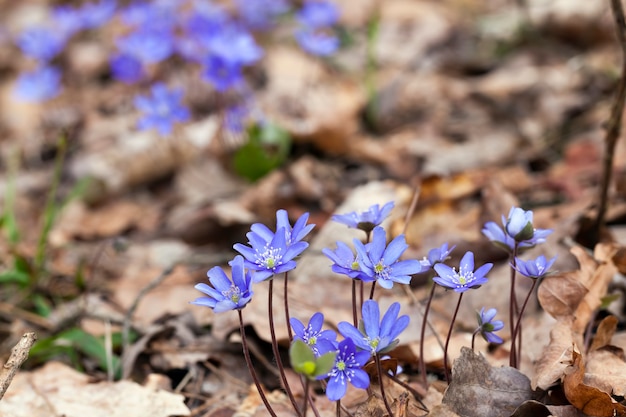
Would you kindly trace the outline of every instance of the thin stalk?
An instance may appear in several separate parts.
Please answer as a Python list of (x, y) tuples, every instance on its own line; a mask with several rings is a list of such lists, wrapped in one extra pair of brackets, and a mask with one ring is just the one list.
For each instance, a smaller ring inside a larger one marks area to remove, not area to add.
[(518, 311), (516, 293), (515, 289), (516, 273), (516, 259), (518, 248), (517, 243), (515, 243), (513, 251), (511, 255), (511, 272), (510, 279), (511, 283), (510, 290), (509, 321), (512, 339), (510, 352), (509, 365), (516, 368), (517, 358), (517, 348), (513, 336), (515, 325), (517, 319), (516, 315)]
[(376, 285), (376, 281), (373, 281), (369, 297), (370, 301), (371, 300), (373, 299)]
[(477, 329), (472, 335), (471, 348), (474, 353), (475, 342), (475, 338), (480, 329)]
[(359, 311), (362, 311), (362, 307), (364, 302), (364, 283), (361, 279), (360, 284), (360, 302)]
[(428, 315), (432, 300), (434, 296), (435, 289), (437, 284), (433, 281), (431, 289), (424, 312), (423, 316), (423, 320), (421, 328), (420, 345), (420, 371), (422, 379), (422, 384), (425, 389), (429, 388), (428, 387), (426, 364), (424, 357), (424, 345), (425, 331), (427, 320)]
[(378, 376), (379, 380), (381, 395), (387, 411), (390, 417), (394, 417), (394, 413), (392, 411), (385, 392), (384, 387), (383, 376), (382, 378), (383, 373), (380, 358), (377, 353), (374, 357), (376, 363)]
[(275, 358), (281, 379), (287, 395), (289, 398), (296, 413), (299, 417), (303, 417), (300, 411), (300, 408), (291, 390), (286, 377), (285, 371), (280, 354), (276, 337), (275, 330), (273, 312), (273, 284), (274, 280), (270, 278), (269, 283), (268, 306), (268, 313), (272, 348)]
[(292, 328), (291, 330), (290, 319), (288, 297), (288, 272), (287, 270), (284, 274), (284, 305), (286, 322), (288, 333), (290, 343), (293, 339)]
[[(537, 279), (533, 279), (533, 282), (531, 288), (528, 293), (521, 308), (516, 325), (515, 324), (514, 330), (512, 336), (512, 344), (514, 344), (521, 328), (521, 323), (522, 317), (530, 297), (537, 283)], [(517, 368), (519, 364), (519, 360), (521, 357), (521, 346), (517, 353), (517, 358), (518, 360), (515, 367)]]
[(341, 404), (340, 400), (337, 400), (336, 403), (336, 417), (341, 417)]
[(458, 313), (462, 298), (464, 293), (460, 293), (458, 301), (452, 318), (444, 349), (444, 356), (443, 360), (444, 364), (444, 372), (446, 381), (449, 385), (450, 381), (450, 378), (448, 364), (448, 348), (452, 333), (454, 324)]
[(358, 327), (357, 303), (356, 285), (357, 287), (356, 279), (352, 279), (352, 303), (353, 323), (354, 327)]
[(307, 378), (305, 378), (304, 387), (304, 398), (302, 410), (302, 417), (306, 417), (307, 411), (307, 406), (309, 398), (310, 380)]
[(245, 333), (242, 315), (242, 310), (239, 309), (238, 312), (242, 342), (243, 351), (247, 366), (259, 394), (267, 410), (272, 417), (277, 417), (277, 416), (270, 404), (263, 390), (255, 370), (252, 363), (250, 356)]

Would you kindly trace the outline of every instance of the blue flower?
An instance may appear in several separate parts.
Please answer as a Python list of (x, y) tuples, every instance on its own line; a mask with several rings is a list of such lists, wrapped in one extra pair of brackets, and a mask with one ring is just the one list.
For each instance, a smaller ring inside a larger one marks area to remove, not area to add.
[(83, 28), (88, 29), (95, 29), (105, 24), (112, 18), (116, 11), (117, 5), (115, 0), (102, 0), (98, 3), (87, 3), (80, 8), (80, 14), (83, 20)]
[(350, 338), (347, 338), (339, 343), (337, 356), (333, 368), (327, 376), (329, 378), (326, 390), (326, 394), (329, 400), (336, 401), (344, 397), (347, 390), (347, 382), (351, 383), (354, 386), (361, 389), (365, 389), (369, 387), (370, 381), (368, 374), (362, 368), (371, 357), (369, 351), (357, 351), (355, 344)]
[(549, 229), (535, 229), (533, 225), (533, 212), (524, 210), (517, 207), (512, 207), (507, 218), (502, 215), (502, 228), (493, 222), (487, 222), (482, 230), (483, 234), (495, 244), (503, 248), (508, 251), (512, 251), (516, 248), (523, 249), (529, 248), (546, 241), (546, 237), (553, 231)]
[(21, 74), (17, 81), (14, 93), (17, 98), (24, 101), (33, 102), (39, 102), (48, 100), (58, 95), (60, 88), (61, 73), (55, 67), (41, 67), (33, 71)]
[(27, 29), (21, 33), (17, 40), (17, 44), (24, 54), (41, 62), (45, 62), (49, 61), (61, 52), (65, 46), (66, 42), (66, 38), (59, 33), (50, 28), (37, 26)]
[(294, 339), (299, 339), (306, 343), (312, 350), (316, 357), (318, 357), (328, 352), (336, 350), (336, 340), (337, 334), (331, 330), (322, 330), (322, 326), (324, 321), (324, 317), (322, 313), (316, 312), (311, 318), (306, 328), (301, 321), (295, 318), (291, 318), (290, 321), (291, 326), (294, 331)]
[(117, 45), (118, 48), (123, 54), (133, 56), (144, 64), (151, 64), (160, 62), (168, 58), (174, 51), (174, 38), (171, 32), (167, 29), (151, 28), (141, 28), (118, 40)]
[[(288, 212), (282, 208), (276, 211), (276, 230), (283, 229), (285, 232), (286, 243), (288, 246), (301, 241), (316, 226), (313, 224), (307, 224), (309, 216), (309, 213), (305, 213), (298, 218), (292, 228), (289, 221)], [(256, 223), (251, 226), (251, 231), (253, 232), (262, 238), (268, 243), (273, 239), (274, 233), (266, 226), (260, 223)]]
[(310, 0), (305, 2), (301, 10), (297, 14), (298, 21), (304, 26), (315, 29), (334, 25), (337, 21), (339, 16), (339, 12), (336, 5), (329, 1), (318, 1)]
[(435, 264), (444, 262), (449, 256), (452, 251), (457, 246), (455, 245), (449, 248), (447, 242), (440, 247), (431, 249), (428, 253), (427, 257), (420, 261), (421, 264), (424, 269), (433, 267)]
[(253, 293), (251, 289), (252, 281), (250, 273), (244, 270), (244, 260), (242, 256), (238, 255), (229, 263), (232, 269), (232, 282), (221, 267), (214, 267), (208, 271), (207, 275), (212, 286), (202, 283), (198, 284), (194, 287), (208, 296), (206, 297), (200, 297), (190, 303), (211, 308), (217, 313), (244, 308), (247, 303), (251, 300)]
[(177, 122), (183, 122), (189, 119), (190, 115), (188, 109), (183, 106), (180, 102), (183, 94), (182, 90), (169, 90), (165, 85), (158, 83), (153, 86), (151, 90), (151, 96), (137, 96), (134, 102), (137, 109), (145, 115), (139, 120), (138, 127), (141, 130), (152, 128), (156, 128), (159, 133), (164, 136), (172, 133), (173, 124)]
[(478, 323), (478, 327), (476, 331), (480, 333), (485, 340), (490, 343), (494, 343), (499, 344), (503, 342), (502, 338), (494, 334), (493, 332), (500, 330), (504, 327), (504, 323), (499, 320), (493, 320), (498, 310), (492, 308), (486, 311), (484, 306), (477, 315)]
[(333, 221), (344, 224), (351, 228), (357, 228), (369, 232), (375, 227), (381, 224), (384, 219), (388, 217), (394, 206), (394, 202), (387, 202), (382, 208), (377, 204), (373, 205), (363, 212), (352, 212), (345, 214), (335, 215), (331, 216)]
[(340, 322), (338, 325), (339, 332), (346, 338), (352, 339), (356, 346), (374, 355), (387, 352), (393, 349), (400, 342), (397, 338), (402, 331), (408, 326), (410, 319), (406, 314), (398, 318), (400, 304), (396, 302), (391, 305), (380, 322), (380, 313), (378, 303), (373, 300), (366, 300), (363, 305), (362, 310), (362, 318), (358, 329), (348, 322)]
[(434, 269), (439, 275), (433, 278), (433, 281), (446, 288), (452, 289), (457, 292), (461, 293), (471, 289), (477, 288), (486, 283), (488, 279), (484, 276), (493, 268), (493, 263), (486, 263), (474, 271), (474, 254), (469, 250), (461, 260), (458, 272), (453, 268), (441, 263), (435, 264)]
[(359, 279), (365, 282), (369, 282), (374, 281), (373, 275), (373, 271), (366, 268), (364, 273), (362, 262), (358, 255), (355, 255), (352, 249), (345, 243), (338, 241), (337, 244), (337, 249), (333, 251), (327, 248), (322, 248), (322, 253), (328, 257), (333, 263), (331, 268), (333, 272), (345, 275), (353, 279)]
[(242, 68), (240, 64), (224, 58), (218, 55), (209, 55), (204, 62), (203, 78), (211, 84), (219, 92), (223, 92), (238, 86), (243, 80)]
[(141, 2), (133, 3), (121, 10), (119, 14), (123, 22), (127, 25), (133, 27), (140, 27), (148, 25), (152, 28), (172, 28), (177, 22), (177, 17), (179, 13), (176, 2), (170, 1), (154, 1), (152, 2)]
[(418, 260), (398, 260), (403, 253), (408, 247), (406, 243), (404, 235), (399, 235), (387, 245), (385, 230), (381, 227), (374, 227), (372, 241), (365, 245), (357, 240), (354, 241), (357, 254), (362, 261), (363, 266), (362, 271), (372, 273), (371, 277), (382, 287), (388, 289), (392, 288), (394, 283), (409, 284), (411, 279), (411, 274), (415, 274), (422, 271), (422, 266)]
[(265, 30), (272, 26), (276, 17), (288, 11), (289, 7), (288, 3), (284, 0), (236, 0), (235, 3), (236, 3), (239, 15), (246, 25), (248, 27), (255, 30)]
[(51, 13), (53, 22), (55, 28), (59, 29), (62, 34), (66, 39), (78, 32), (84, 29), (84, 24), (83, 17), (78, 9), (73, 8), (72, 6), (58, 6), (53, 8)]
[(525, 261), (516, 257), (516, 262), (514, 268), (521, 274), (527, 277), (534, 279), (540, 279), (546, 276), (550, 267), (555, 263), (556, 256), (549, 260), (548, 261), (544, 255), (540, 255), (537, 259)]
[(328, 56), (334, 53), (339, 48), (339, 38), (336, 36), (327, 32), (313, 29), (306, 28), (296, 32), (295, 38), (304, 51), (312, 55), (321, 56)]
[(145, 78), (146, 74), (142, 62), (133, 56), (125, 54), (116, 54), (111, 57), (109, 62), (112, 74), (113, 77), (117, 80), (129, 84), (135, 83)]

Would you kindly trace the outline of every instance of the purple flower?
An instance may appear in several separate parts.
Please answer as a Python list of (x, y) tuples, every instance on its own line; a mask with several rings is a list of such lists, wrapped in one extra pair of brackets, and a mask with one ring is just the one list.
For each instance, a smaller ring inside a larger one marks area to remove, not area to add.
[(178, 10), (178, 6), (177, 2), (169, 1), (154, 1), (152, 2), (137, 2), (133, 3), (121, 10), (119, 14), (123, 22), (127, 25), (133, 27), (140, 27), (148, 25), (152, 28), (172, 28), (177, 22)]
[(27, 29), (21, 33), (17, 40), (18, 46), (25, 55), (42, 62), (49, 61), (61, 52), (65, 46), (66, 42), (66, 38), (59, 33), (50, 28), (42, 27), (37, 26)]
[(190, 116), (188, 109), (181, 104), (181, 99), (183, 94), (182, 90), (169, 90), (164, 84), (158, 83), (153, 86), (151, 90), (151, 96), (136, 96), (134, 102), (136, 108), (144, 114), (138, 123), (139, 130), (149, 129), (154, 127), (163, 136), (170, 134), (172, 131), (174, 123), (187, 121)]
[(112, 18), (116, 11), (117, 5), (115, 0), (102, 0), (98, 3), (87, 3), (80, 8), (80, 14), (83, 20), (83, 28), (88, 29), (95, 29), (105, 24)]
[(550, 268), (554, 263), (557, 257), (554, 257), (548, 261), (544, 255), (540, 255), (537, 259), (525, 261), (519, 258), (516, 258), (516, 262), (514, 268), (521, 274), (527, 277), (534, 279), (539, 279), (543, 278), (547, 275)]
[(306, 343), (312, 350), (316, 357), (318, 357), (328, 352), (336, 350), (336, 340), (337, 334), (331, 330), (322, 330), (322, 326), (324, 321), (324, 317), (322, 313), (316, 312), (311, 318), (306, 328), (301, 321), (295, 318), (291, 318), (290, 321), (291, 326), (294, 331), (294, 339), (299, 339)]
[(503, 342), (501, 338), (493, 333), (494, 332), (500, 330), (504, 327), (504, 323), (499, 320), (493, 320), (498, 310), (492, 308), (486, 311), (484, 306), (477, 315), (478, 323), (478, 327), (476, 331), (480, 333), (485, 340), (490, 343), (494, 343), (499, 344)]
[(487, 222), (482, 230), (483, 234), (495, 244), (512, 253), (516, 246), (519, 249), (524, 249), (532, 247), (540, 243), (545, 242), (546, 238), (553, 231), (549, 229), (535, 229), (532, 223), (533, 219), (533, 215), (532, 211), (526, 211), (517, 207), (512, 207), (507, 218), (502, 215), (502, 227), (498, 226), (495, 222)]
[(249, 246), (238, 243), (232, 247), (246, 258), (246, 266), (250, 269), (256, 271), (253, 278), (255, 282), (260, 282), (276, 274), (289, 271), (296, 267), (296, 263), (293, 259), (300, 254), (308, 247), (308, 243), (301, 241), (315, 225), (306, 225), (309, 216), (307, 212), (297, 220), (293, 227), (289, 223), (286, 210), (278, 210), (276, 215), (277, 221), (277, 229), (275, 233), (261, 223), (256, 223), (251, 226), (251, 231), (247, 235)]
[(116, 54), (111, 57), (109, 62), (112, 74), (115, 79), (128, 84), (132, 84), (141, 80), (146, 76), (142, 62), (130, 55), (124, 54)]
[(209, 55), (204, 64), (203, 78), (211, 84), (219, 92), (223, 92), (238, 86), (243, 80), (242, 68), (240, 64), (223, 58), (223, 57), (216, 55)]
[(144, 64), (158, 63), (168, 58), (174, 52), (174, 38), (171, 32), (165, 29), (142, 28), (118, 40), (117, 47), (123, 54), (132, 56), (140, 61)]
[(315, 29), (334, 25), (337, 21), (339, 16), (339, 12), (336, 5), (329, 1), (323, 1), (307, 0), (304, 4), (301, 10), (297, 14), (298, 21), (304, 26)]
[(432, 249), (428, 252), (428, 256), (423, 258), (420, 262), (423, 268), (425, 269), (433, 267), (435, 264), (444, 262), (449, 256), (452, 251), (457, 246), (455, 245), (448, 249), (448, 244), (446, 241), (441, 247)]
[(339, 343), (337, 356), (333, 367), (327, 376), (329, 378), (326, 390), (326, 394), (329, 400), (336, 401), (344, 397), (347, 390), (347, 383), (351, 383), (354, 386), (361, 389), (365, 389), (369, 387), (370, 381), (368, 374), (362, 368), (371, 357), (369, 351), (357, 351), (355, 344), (350, 338), (347, 338)]
[(344, 224), (351, 228), (357, 228), (369, 232), (375, 227), (380, 225), (389, 215), (394, 206), (394, 202), (387, 202), (382, 208), (377, 204), (373, 205), (363, 212), (353, 212), (332, 216), (333, 221)]
[(337, 244), (337, 248), (334, 252), (327, 248), (323, 248), (321, 252), (334, 262), (331, 268), (333, 272), (345, 275), (353, 279), (359, 279), (365, 282), (369, 282), (374, 281), (373, 275), (373, 271), (366, 269), (367, 272), (364, 272), (361, 260), (345, 243), (338, 241)]
[(56, 6), (52, 10), (52, 18), (54, 23), (54, 27), (60, 30), (60, 31), (66, 39), (78, 32), (84, 29), (84, 24), (83, 17), (78, 9), (73, 8), (72, 6)]
[(394, 283), (409, 284), (411, 279), (411, 274), (415, 274), (422, 271), (422, 266), (418, 260), (398, 260), (403, 253), (408, 247), (405, 240), (404, 235), (399, 235), (387, 245), (385, 230), (381, 227), (374, 227), (372, 241), (365, 245), (356, 239), (354, 242), (357, 253), (363, 264), (362, 271), (372, 274), (370, 276), (382, 287), (388, 289), (392, 288)]
[(470, 289), (477, 288), (486, 283), (488, 279), (484, 276), (493, 268), (493, 263), (486, 263), (474, 271), (474, 255), (470, 250), (462, 257), (458, 273), (454, 268), (441, 263), (436, 264), (434, 268), (438, 275), (432, 280), (445, 288), (452, 289), (460, 294)]
[(305, 28), (296, 32), (295, 38), (304, 51), (312, 55), (319, 56), (328, 56), (334, 53), (339, 46), (339, 38), (336, 36), (327, 32), (314, 29)]
[(39, 102), (48, 100), (58, 95), (60, 88), (61, 73), (55, 67), (41, 67), (33, 71), (21, 74), (16, 83), (14, 94), (20, 100), (31, 102)]
[(397, 338), (402, 331), (408, 326), (410, 319), (406, 314), (398, 318), (400, 304), (396, 302), (391, 305), (380, 322), (380, 313), (378, 303), (373, 300), (366, 300), (363, 305), (362, 310), (362, 318), (358, 329), (348, 322), (340, 322), (338, 325), (339, 332), (346, 338), (352, 339), (356, 346), (374, 355), (387, 352), (393, 349), (400, 342)]
[(240, 16), (247, 26), (255, 30), (265, 30), (272, 26), (276, 17), (288, 11), (289, 7), (288, 3), (284, 0), (236, 0), (235, 2)]
[(208, 296), (206, 297), (200, 297), (190, 303), (211, 308), (217, 313), (233, 310), (238, 310), (244, 308), (247, 303), (251, 300), (253, 293), (251, 289), (252, 281), (250, 273), (244, 270), (244, 261), (242, 256), (238, 255), (229, 263), (232, 269), (232, 282), (221, 267), (214, 267), (208, 271), (207, 275), (212, 286), (202, 283), (198, 284), (194, 287)]

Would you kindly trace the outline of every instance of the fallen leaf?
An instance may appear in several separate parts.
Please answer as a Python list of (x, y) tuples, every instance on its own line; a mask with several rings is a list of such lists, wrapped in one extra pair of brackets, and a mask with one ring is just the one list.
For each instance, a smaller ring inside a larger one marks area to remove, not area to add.
[(617, 317), (611, 315), (604, 318), (598, 326), (597, 330), (592, 343), (589, 349), (590, 352), (594, 351), (603, 347), (610, 344), (612, 338), (617, 328), (618, 321)]
[(50, 362), (35, 371), (18, 374), (0, 404), (0, 415), (16, 417), (46, 417), (51, 416), (80, 417), (84, 416), (97, 417), (154, 417), (187, 416), (191, 414), (185, 403), (183, 396), (165, 391), (147, 388), (131, 381), (90, 383), (90, 377), (80, 373), (59, 362)]
[(598, 417), (605, 417), (626, 416), (626, 407), (614, 401), (609, 394), (589, 385), (585, 385), (583, 382), (585, 371), (582, 355), (574, 350), (572, 353), (572, 365), (568, 367), (563, 383), (565, 395), (572, 405), (584, 413), (590, 415)]
[(585, 377), (584, 381), (589, 385), (617, 396), (626, 396), (626, 363), (624, 360), (624, 355), (620, 348), (618, 352), (608, 349), (601, 349), (590, 352), (587, 356)]
[(532, 398), (532, 393), (529, 379), (518, 370), (511, 367), (493, 368), (483, 356), (464, 346), (461, 351), (461, 357), (454, 361), (450, 385), (444, 395), (443, 403), (449, 406), (454, 412), (465, 417), (499, 417), (512, 414), (520, 404)]
[(534, 400), (526, 401), (519, 406), (511, 416), (512, 417), (549, 417), (553, 415), (548, 408), (543, 404)]
[(535, 374), (531, 382), (531, 386), (535, 391), (538, 387), (543, 390), (547, 390), (559, 380), (563, 375), (567, 367), (567, 362), (571, 356), (572, 347), (575, 343), (571, 328), (571, 320), (562, 318), (556, 322), (550, 333), (550, 343), (544, 349), (543, 354), (536, 363), (535, 370)]

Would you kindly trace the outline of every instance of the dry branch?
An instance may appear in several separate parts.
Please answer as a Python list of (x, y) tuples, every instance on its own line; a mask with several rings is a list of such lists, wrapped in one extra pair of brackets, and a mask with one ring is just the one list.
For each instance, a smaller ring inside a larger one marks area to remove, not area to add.
[(28, 357), (30, 349), (36, 341), (37, 337), (35, 333), (30, 332), (24, 334), (19, 342), (12, 348), (10, 357), (9, 358), (0, 371), (0, 400), (2, 399), (10, 384), (19, 369)]

